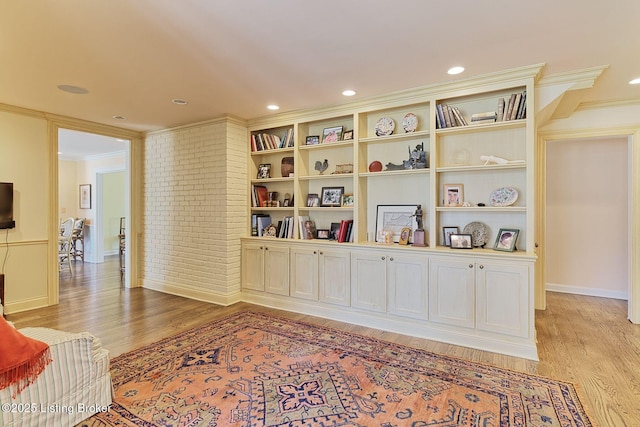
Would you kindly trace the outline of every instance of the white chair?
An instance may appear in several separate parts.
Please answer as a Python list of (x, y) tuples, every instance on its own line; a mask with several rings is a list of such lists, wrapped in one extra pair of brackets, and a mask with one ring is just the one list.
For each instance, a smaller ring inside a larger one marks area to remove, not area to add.
[(73, 232), (75, 219), (72, 217), (66, 219), (62, 222), (60, 227), (59, 246), (59, 267), (61, 272), (62, 266), (66, 263), (68, 267), (71, 274), (73, 274), (73, 270), (71, 262), (71, 252), (72, 246)]
[(75, 220), (72, 236), (71, 255), (74, 261), (75, 261), (78, 256), (84, 264), (84, 228), (85, 218), (79, 218)]

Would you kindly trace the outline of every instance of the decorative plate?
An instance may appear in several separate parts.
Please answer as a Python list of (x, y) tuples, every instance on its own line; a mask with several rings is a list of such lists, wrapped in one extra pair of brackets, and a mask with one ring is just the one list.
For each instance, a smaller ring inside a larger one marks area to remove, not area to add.
[(376, 123), (375, 128), (376, 136), (387, 136), (392, 134), (395, 128), (395, 124), (394, 120), (388, 117), (381, 117)]
[(376, 161), (371, 162), (368, 168), (369, 170), (369, 172), (378, 172), (382, 171), (383, 166), (382, 163), (376, 160)]
[(418, 118), (415, 114), (411, 113), (408, 113), (404, 116), (403, 121), (403, 129), (404, 129), (406, 133), (415, 132), (418, 126)]
[(463, 232), (465, 234), (471, 234), (472, 238), (472, 245), (475, 247), (484, 247), (487, 242), (489, 233), (489, 229), (484, 223), (478, 222), (471, 222), (464, 227)]
[(489, 201), (492, 206), (500, 207), (509, 206), (513, 204), (517, 201), (518, 197), (518, 192), (515, 188), (509, 187), (503, 187), (495, 190), (491, 193)]

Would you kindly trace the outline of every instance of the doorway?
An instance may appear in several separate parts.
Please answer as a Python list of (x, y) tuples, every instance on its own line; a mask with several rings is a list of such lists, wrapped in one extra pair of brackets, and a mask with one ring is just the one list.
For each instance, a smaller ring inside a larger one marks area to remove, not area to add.
[[(74, 130), (59, 128), (58, 133), (58, 185), (59, 213), (60, 217), (86, 218), (84, 247), (85, 251), (85, 263), (103, 263), (105, 254), (117, 255), (109, 241), (117, 239), (119, 229), (109, 227), (115, 214), (119, 225), (120, 216), (130, 217), (129, 195), (130, 183), (129, 163), (130, 153), (130, 141), (122, 139)], [(85, 187), (89, 184), (91, 191), (89, 206), (79, 206), (77, 194), (80, 184)], [(130, 287), (130, 277), (125, 273), (122, 280), (125, 286)]]
[(631, 143), (628, 136), (620, 135), (562, 140), (546, 140), (546, 248), (545, 252), (546, 290), (628, 300), (631, 294), (630, 220), (631, 216), (630, 199), (630, 163)]

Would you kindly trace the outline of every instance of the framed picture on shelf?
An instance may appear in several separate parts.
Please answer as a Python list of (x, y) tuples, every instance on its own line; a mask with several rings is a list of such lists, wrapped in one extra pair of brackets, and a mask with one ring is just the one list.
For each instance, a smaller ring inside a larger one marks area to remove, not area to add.
[[(391, 240), (396, 243), (400, 242), (400, 237), (403, 229), (406, 228), (413, 230), (417, 229), (418, 227), (415, 215), (418, 205), (378, 205), (376, 216), (376, 242), (381, 243), (386, 243), (386, 238), (385, 233), (390, 232), (392, 236)], [(407, 242), (412, 243), (412, 235)]]
[(91, 184), (83, 184), (79, 186), (79, 205), (80, 209), (91, 209)]
[(501, 228), (498, 233), (494, 246), (494, 250), (513, 252), (516, 248), (516, 243), (519, 233), (520, 229), (503, 229)]
[(318, 145), (320, 142), (320, 137), (317, 135), (313, 135), (315, 136), (307, 136), (306, 139), (306, 145)]
[(444, 198), (444, 206), (453, 207), (462, 206), (464, 199), (464, 189), (463, 184), (444, 184), (443, 188)]
[(318, 229), (317, 232), (317, 239), (330, 239), (331, 235), (331, 231), (326, 229)]
[(331, 223), (330, 234), (330, 240), (338, 240), (339, 231), (340, 225), (340, 223)]
[(411, 233), (411, 229), (407, 227), (406, 227), (401, 230), (401, 231), (398, 243), (401, 245), (406, 245), (408, 244)]
[(342, 206), (347, 207), (353, 207), (354, 205), (354, 198), (353, 194), (343, 194), (342, 197)]
[(307, 207), (316, 207), (320, 206), (320, 201), (319, 197), (317, 193), (309, 193), (307, 197)]
[(320, 205), (323, 207), (340, 207), (342, 204), (342, 196), (344, 192), (344, 187), (322, 187), (321, 197), (321, 201)]
[(450, 236), (453, 234), (459, 234), (459, 229), (458, 227), (446, 226), (447, 227), (443, 227), (443, 241), (444, 245), (450, 247), (451, 245), (451, 240)]
[(345, 131), (343, 134), (342, 140), (346, 141), (347, 140), (353, 140), (353, 130), (347, 130), (349, 131)]
[(258, 168), (257, 177), (257, 179), (264, 179), (271, 178), (271, 164), (260, 164)]
[(337, 142), (342, 140), (343, 126), (333, 127), (323, 129), (323, 134), (322, 143), (326, 143)]
[(471, 234), (451, 234), (450, 237), (451, 243), (450, 247), (453, 249), (473, 249), (472, 242), (472, 238)]

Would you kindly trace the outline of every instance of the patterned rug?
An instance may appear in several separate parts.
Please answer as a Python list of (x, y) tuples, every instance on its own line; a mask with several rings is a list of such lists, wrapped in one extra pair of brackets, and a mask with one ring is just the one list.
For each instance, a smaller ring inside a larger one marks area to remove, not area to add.
[(331, 329), (252, 312), (242, 312), (114, 358), (111, 369), (115, 391), (114, 403), (109, 412), (94, 416), (82, 424), (104, 426), (291, 426), (335, 427), (340, 426), (383, 427), (474, 426), (591, 426), (573, 386), (562, 382), (466, 361)]

